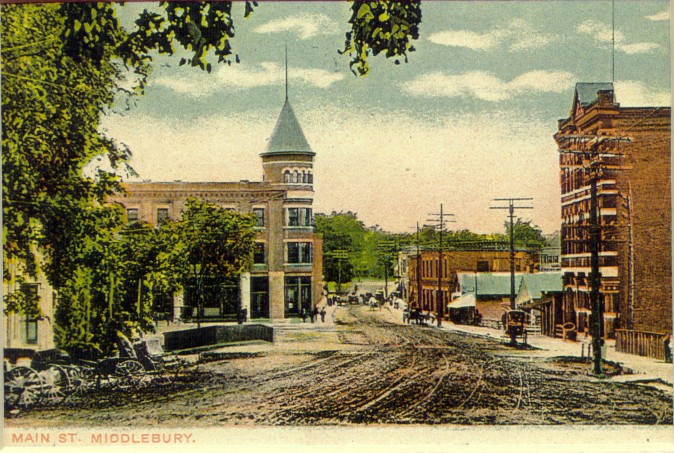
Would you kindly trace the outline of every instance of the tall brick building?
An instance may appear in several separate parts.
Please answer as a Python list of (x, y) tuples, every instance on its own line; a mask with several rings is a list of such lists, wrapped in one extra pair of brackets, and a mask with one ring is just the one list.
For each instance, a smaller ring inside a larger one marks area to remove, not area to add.
[[(574, 319), (578, 332), (587, 334), (590, 312), (590, 182), (596, 170), (598, 210), (601, 238), (599, 247), (601, 282), (600, 291), (605, 313), (604, 333), (609, 337), (617, 336), (617, 348), (645, 355), (654, 355), (647, 343), (656, 343), (672, 332), (671, 217), (670, 152), (671, 107), (621, 107), (617, 101), (612, 83), (577, 83), (570, 117), (559, 121), (555, 139), (560, 150), (560, 180), (562, 192), (562, 208), (561, 255), (565, 289), (564, 296), (565, 318)], [(595, 168), (589, 167), (593, 159)]]
[[(254, 213), (257, 218), (257, 231), (256, 248), (252, 269), (242, 275), (239, 281), (221, 282), (210, 290), (200, 318), (233, 319), (239, 304), (247, 310), (250, 317), (279, 319), (299, 316), (302, 309), (309, 310), (318, 302), (322, 292), (322, 241), (313, 233), (313, 162), (315, 153), (311, 150), (287, 97), (266, 150), (260, 154), (263, 168), (263, 182), (242, 181), (236, 182), (146, 182), (125, 184), (126, 194), (111, 199), (125, 206), (130, 221), (136, 220), (156, 224), (167, 218), (179, 219), (188, 197), (200, 198), (229, 209)], [(172, 316), (195, 317), (196, 302), (188, 286), (184, 294), (173, 298)]]

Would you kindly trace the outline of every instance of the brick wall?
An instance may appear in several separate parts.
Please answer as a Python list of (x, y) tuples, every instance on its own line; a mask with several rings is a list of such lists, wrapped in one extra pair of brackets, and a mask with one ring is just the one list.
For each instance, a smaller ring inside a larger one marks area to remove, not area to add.
[[(668, 109), (658, 112), (651, 109), (637, 109), (624, 113), (614, 124), (618, 130), (625, 130), (633, 142), (624, 146), (627, 168), (620, 179), (621, 191), (631, 193), (634, 268), (633, 314), (632, 312), (633, 328), (640, 331), (672, 332), (671, 203), (671, 183), (670, 179), (671, 159), (670, 117)], [(621, 299), (625, 302), (620, 310), (623, 317), (622, 326), (629, 327), (629, 296), (623, 284), (625, 294)], [(628, 281), (629, 275), (622, 281)], [(628, 260), (622, 259), (626, 265)]]

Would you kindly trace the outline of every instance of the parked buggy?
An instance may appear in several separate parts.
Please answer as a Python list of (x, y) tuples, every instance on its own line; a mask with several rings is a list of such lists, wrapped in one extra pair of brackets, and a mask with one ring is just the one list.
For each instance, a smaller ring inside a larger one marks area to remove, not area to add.
[(120, 332), (118, 336), (119, 356), (98, 358), (95, 351), (82, 348), (73, 351), (72, 355), (65, 351), (54, 349), (38, 352), (28, 349), (17, 350), (5, 349), (5, 358), (4, 389), (6, 410), (29, 408), (40, 402), (59, 403), (74, 394), (83, 394), (106, 386), (117, 390), (138, 389), (150, 383), (157, 385), (171, 384), (184, 367), (184, 361), (172, 353), (164, 353), (158, 340), (141, 340), (133, 344)]
[(510, 310), (504, 314), (504, 326), (506, 339), (510, 339), (511, 345), (518, 337), (522, 338), (524, 344), (527, 344), (527, 337), (528, 335), (526, 327), (526, 317), (527, 313), (521, 310)]
[(81, 383), (79, 376), (79, 370), (71, 364), (70, 358), (67, 352), (56, 349), (37, 351), (26, 349), (13, 349), (4, 349), (5, 358), (4, 367), (4, 396), (6, 409), (21, 408), (28, 408), (41, 401), (50, 402), (60, 402), (73, 393)]

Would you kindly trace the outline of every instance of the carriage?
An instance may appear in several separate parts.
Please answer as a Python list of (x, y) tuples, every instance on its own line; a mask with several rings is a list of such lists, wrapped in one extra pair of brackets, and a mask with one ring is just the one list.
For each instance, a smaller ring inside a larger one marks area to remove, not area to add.
[(511, 343), (515, 343), (518, 337), (522, 338), (524, 344), (527, 344), (527, 337), (526, 320), (527, 314), (525, 311), (516, 309), (507, 311), (503, 316), (505, 333), (506, 338), (510, 340)]
[(4, 349), (4, 398), (6, 410), (27, 409), (41, 402), (50, 403), (60, 403), (73, 394), (82, 395), (90, 391), (107, 387), (118, 390), (136, 390), (150, 383), (159, 385), (172, 383), (184, 366), (184, 362), (172, 353), (167, 354), (163, 352), (157, 340), (142, 340), (132, 344), (124, 335), (119, 334), (119, 356), (99, 358), (91, 349), (81, 348), (72, 351), (72, 355), (65, 351), (57, 349), (38, 351), (27, 349)]

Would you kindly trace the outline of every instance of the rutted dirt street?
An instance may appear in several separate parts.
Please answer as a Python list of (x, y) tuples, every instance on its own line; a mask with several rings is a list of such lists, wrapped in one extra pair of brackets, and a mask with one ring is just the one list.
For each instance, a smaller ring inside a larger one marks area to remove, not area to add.
[(250, 353), (221, 350), (170, 387), (147, 387), (135, 394), (110, 390), (67, 400), (58, 406), (42, 406), (4, 420), (8, 427), (106, 426), (165, 427), (201, 427), (235, 425), (254, 425), (433, 424), (531, 424), (535, 425), (580, 424), (672, 424), (672, 394), (642, 385), (599, 380), (588, 376), (589, 365), (566, 360), (532, 359), (527, 350), (516, 350), (489, 340), (427, 327), (386, 322), (380, 311), (371, 312), (363, 305), (337, 308), (334, 327), (308, 330), (292, 324), (277, 329), (277, 344)]

